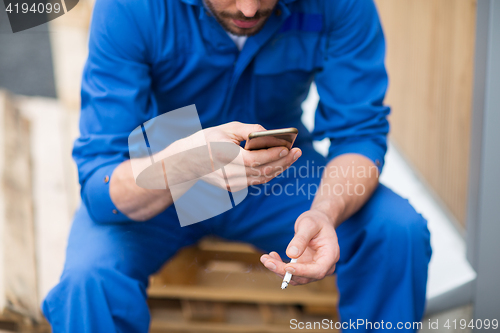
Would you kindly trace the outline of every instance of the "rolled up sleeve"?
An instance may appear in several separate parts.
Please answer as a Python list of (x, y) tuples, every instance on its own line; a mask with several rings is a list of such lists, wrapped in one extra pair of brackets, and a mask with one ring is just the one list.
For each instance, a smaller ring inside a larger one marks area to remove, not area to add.
[(328, 156), (330, 160), (342, 154), (351, 153), (360, 154), (370, 159), (381, 171), (384, 163), (384, 158), (387, 148), (387, 135), (389, 131), (388, 115), (391, 109), (383, 104), (388, 82), (385, 66), (385, 41), (376, 8), (372, 0), (339, 1), (340, 5), (332, 9), (331, 23), (328, 31), (326, 51), (321, 72), (317, 73), (315, 80), (320, 98), (315, 118), (314, 138), (318, 140), (329, 138), (331, 142)]
[(150, 68), (147, 55), (151, 53), (147, 48), (148, 43), (144, 40), (146, 33), (137, 23), (137, 16), (143, 15), (145, 9), (134, 10), (126, 6), (124, 2), (109, 0), (97, 0), (93, 14), (90, 32), (89, 47), (89, 54), (83, 73), (81, 96), (80, 136), (74, 143), (73, 156), (78, 168), (82, 200), (94, 221), (103, 223), (131, 221), (114, 206), (109, 194), (109, 181), (115, 168), (121, 163), (129, 158), (128, 147), (128, 136), (133, 129), (154, 116), (155, 105), (151, 90)]

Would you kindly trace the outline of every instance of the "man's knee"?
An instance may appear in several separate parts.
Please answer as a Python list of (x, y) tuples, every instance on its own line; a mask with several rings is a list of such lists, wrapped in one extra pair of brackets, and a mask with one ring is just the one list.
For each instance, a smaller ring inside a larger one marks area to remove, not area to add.
[(76, 287), (82, 287), (84, 288), (90, 284), (95, 283), (100, 283), (105, 270), (109, 270), (111, 268), (106, 268), (96, 263), (93, 263), (89, 260), (80, 260), (77, 262), (66, 263), (66, 267), (61, 277), (60, 283), (62, 283)]
[(386, 187), (382, 187), (377, 190), (378, 198), (375, 198), (374, 207), (371, 207), (377, 211), (373, 214), (373, 220), (368, 227), (368, 234), (377, 237), (382, 237), (385, 249), (389, 251), (386, 255), (391, 255), (395, 261), (397, 256), (402, 260), (421, 258), (427, 263), (430, 258), (431, 253), (430, 242), (430, 235), (425, 218), (415, 210), (408, 200), (402, 198)]
[[(53, 327), (64, 321), (68, 325), (76, 325), (79, 319), (75, 319), (75, 312), (86, 312), (85, 318), (103, 318), (103, 326), (112, 327), (134, 328), (134, 331), (146, 332), (149, 321), (149, 314), (146, 302), (145, 284), (117, 269), (116, 265), (106, 266), (103, 262), (97, 263), (85, 259), (78, 262), (67, 264), (59, 282), (47, 295), (42, 305), (43, 312)], [(65, 321), (76, 321), (72, 324)]]
[(64, 309), (71, 309), (76, 303), (85, 304), (90, 301), (90, 298), (97, 299), (102, 298), (103, 294), (102, 281), (100, 275), (100, 269), (96, 265), (92, 265), (89, 261), (84, 260), (78, 263), (66, 263), (66, 266), (57, 285), (51, 290), (45, 298), (42, 305), (42, 309), (48, 320), (52, 323), (52, 319), (61, 315)]

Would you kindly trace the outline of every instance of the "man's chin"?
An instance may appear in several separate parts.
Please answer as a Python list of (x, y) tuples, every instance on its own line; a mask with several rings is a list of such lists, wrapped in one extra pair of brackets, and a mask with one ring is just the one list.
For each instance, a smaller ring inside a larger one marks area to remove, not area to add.
[(262, 27), (258, 28), (245, 29), (241, 28), (232, 28), (229, 32), (234, 35), (237, 36), (251, 36), (256, 34), (260, 31)]
[(247, 36), (247, 37), (255, 35), (262, 30), (267, 20), (268, 19), (264, 20), (256, 26), (251, 28), (241, 28), (235, 25), (234, 23), (230, 22), (223, 22), (225, 23), (223, 27), (225, 30), (234, 35), (239, 36)]

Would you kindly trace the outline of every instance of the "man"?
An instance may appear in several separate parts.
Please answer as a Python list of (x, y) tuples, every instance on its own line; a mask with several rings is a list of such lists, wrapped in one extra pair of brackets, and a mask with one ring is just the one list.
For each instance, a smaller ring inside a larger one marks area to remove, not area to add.
[[(288, 271), (294, 272), (292, 284), (308, 283), (336, 272), (340, 294), (339, 312), (343, 322), (362, 320), (392, 325), (420, 320), (423, 314), (428, 264), (431, 252), (426, 221), (404, 200), (378, 182), (378, 172), (382, 169), (386, 145), (388, 107), (382, 105), (388, 83), (384, 63), (385, 44), (376, 9), (372, 0), (206, 0), (97, 0), (92, 20), (88, 60), (83, 74), (80, 138), (76, 141), (73, 154), (79, 169), (82, 204), (75, 216), (68, 243), (66, 264), (60, 281), (43, 302), (43, 311), (55, 332), (147, 332), (150, 319), (145, 292), (149, 275), (155, 272), (180, 248), (194, 243), (206, 234), (215, 234), (226, 239), (249, 242), (266, 252), (261, 259), (266, 268), (282, 276)], [(297, 126), (299, 133), (294, 149), (273, 148), (265, 150), (241, 152), (250, 187), (248, 197), (233, 209), (205, 221), (184, 227), (180, 227), (169, 189), (148, 190), (137, 186), (132, 171), (127, 142), (130, 133), (143, 123), (165, 113), (192, 104), (196, 105), (207, 141), (241, 143), (253, 131)], [(309, 133), (301, 123), (301, 104), (314, 80), (320, 96), (313, 133)], [(324, 158), (312, 149), (312, 139), (331, 139), (328, 157)], [(313, 171), (304, 177), (287, 171), (303, 167), (310, 170), (320, 165), (324, 175)], [(278, 195), (269, 191), (269, 186), (278, 186), (289, 191)], [(316, 196), (310, 194), (311, 185), (319, 186)], [(289, 264), (287, 258), (300, 258), (296, 264)], [(344, 325), (344, 331), (355, 330), (351, 325)]]

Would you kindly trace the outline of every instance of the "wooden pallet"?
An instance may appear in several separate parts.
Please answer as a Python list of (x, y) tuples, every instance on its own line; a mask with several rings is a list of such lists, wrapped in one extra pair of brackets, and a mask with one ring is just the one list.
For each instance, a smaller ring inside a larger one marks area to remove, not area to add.
[(302, 321), (320, 321), (324, 319), (336, 321), (338, 296), (334, 277), (328, 277), (324, 280), (303, 286), (291, 286), (285, 290), (280, 289), (281, 279), (263, 267), (259, 260), (261, 254), (251, 246), (246, 244), (225, 242), (213, 239), (204, 239), (198, 245), (181, 250), (172, 260), (167, 263), (159, 273), (151, 277), (148, 290), (149, 302), (152, 317), (151, 332), (282, 332), (290, 332), (290, 319)]

